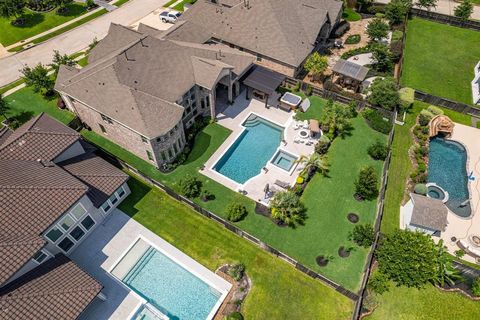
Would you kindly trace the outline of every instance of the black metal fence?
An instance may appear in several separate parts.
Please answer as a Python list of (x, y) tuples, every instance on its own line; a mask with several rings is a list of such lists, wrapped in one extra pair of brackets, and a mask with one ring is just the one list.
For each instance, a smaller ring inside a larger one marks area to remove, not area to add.
[(196, 212), (224, 226), (225, 228), (243, 238), (253, 243), (264, 250), (274, 255), (292, 265), (298, 270), (314, 279), (318, 280), (334, 289), (350, 299), (355, 301), (359, 298), (357, 294), (345, 288), (328, 278), (314, 271), (282, 252), (261, 241), (259, 239), (237, 227), (228, 221), (209, 211), (187, 198), (179, 194), (175, 191), (167, 186), (145, 175), (139, 170), (108, 152), (97, 146), (99, 155), (114, 165), (122, 169), (126, 169), (134, 174), (144, 181), (160, 189), (176, 200), (188, 205), (190, 207)]
[(465, 21), (457, 17), (430, 11), (423, 10), (415, 8), (412, 8), (410, 12), (411, 15), (419, 17), (425, 19), (445, 24), (447, 24), (458, 27), (471, 29), (473, 30), (480, 31), (480, 21), (469, 20)]
[(472, 106), (454, 101), (444, 98), (436, 96), (417, 90), (415, 90), (415, 99), (424, 102), (434, 105), (442, 107), (453, 110), (457, 112), (477, 117), (480, 117), (480, 109)]

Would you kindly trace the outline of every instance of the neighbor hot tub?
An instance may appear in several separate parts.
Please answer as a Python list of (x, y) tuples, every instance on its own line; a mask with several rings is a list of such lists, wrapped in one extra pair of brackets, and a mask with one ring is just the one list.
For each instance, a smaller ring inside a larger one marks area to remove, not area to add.
[(302, 100), (303, 99), (299, 96), (289, 92), (286, 92), (280, 99), (281, 105), (283, 109), (295, 109), (298, 107)]

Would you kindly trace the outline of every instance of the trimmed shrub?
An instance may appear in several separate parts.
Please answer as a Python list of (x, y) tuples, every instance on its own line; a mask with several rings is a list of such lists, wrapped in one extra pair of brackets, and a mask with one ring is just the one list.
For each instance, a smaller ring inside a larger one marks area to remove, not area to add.
[(356, 34), (348, 36), (346, 40), (345, 39), (345, 44), (356, 44), (360, 42), (361, 38), (362, 37), (358, 34)]
[(368, 148), (368, 153), (373, 159), (378, 160), (385, 160), (388, 154), (388, 149), (387, 145), (379, 140), (378, 139), (375, 143)]
[(375, 233), (373, 228), (370, 224), (367, 224), (363, 225), (356, 225), (353, 230), (353, 231), (349, 233), (349, 240), (353, 241), (354, 242), (359, 246), (366, 248), (370, 247), (373, 243), (375, 238)]
[(415, 90), (412, 88), (404, 87), (399, 90), (400, 100), (401, 109), (404, 111), (408, 109), (412, 106), (414, 102), (414, 98)]
[(329, 148), (331, 144), (331, 141), (326, 135), (322, 135), (321, 137), (315, 146), (315, 150), (318, 154), (323, 155), (327, 153)]
[(418, 183), (420, 184), (416, 184), (414, 188), (414, 191), (416, 194), (425, 195), (427, 194), (428, 190), (426, 185), (422, 183)]
[(180, 180), (179, 185), (181, 194), (189, 198), (194, 198), (198, 196), (199, 196), (201, 189), (202, 183), (195, 177), (187, 175), (185, 178)]
[(234, 265), (229, 268), (228, 273), (234, 280), (238, 281), (242, 279), (244, 275), (245, 269), (245, 268), (244, 264), (240, 263)]
[(243, 219), (248, 213), (246, 207), (242, 204), (237, 202), (233, 202), (232, 204), (231, 202), (227, 208), (227, 218), (228, 220), (233, 222), (237, 222)]
[(400, 30), (396, 30), (392, 32), (392, 36), (391, 41), (398, 41), (403, 39), (403, 32)]
[(296, 180), (296, 183), (299, 184), (303, 184), (304, 180), (304, 178), (300, 176), (298, 176)]
[(480, 277), (477, 277), (472, 283), (472, 288), (471, 286), (472, 293), (476, 296), (480, 296)]
[(436, 115), (443, 115), (444, 113), (444, 111), (438, 107), (434, 106), (435, 105), (431, 105), (426, 109), (435, 116)]
[(461, 258), (467, 253), (464, 250), (460, 249), (458, 251), (457, 249), (454, 253), (457, 258)]
[(434, 116), (430, 111), (426, 110), (422, 110), (419, 115), (418, 117), (418, 121), (421, 127), (422, 126), (427, 126), (430, 121)]
[(357, 179), (355, 182), (355, 189), (356, 195), (364, 199), (369, 200), (374, 200), (378, 195), (379, 190), (378, 189), (378, 179), (377, 174), (372, 166), (362, 168)]
[(388, 134), (392, 128), (392, 123), (388, 120), (384, 120), (383, 116), (380, 113), (380, 112), (374, 109), (367, 109), (363, 114), (367, 122), (371, 128), (379, 132), (386, 134)]

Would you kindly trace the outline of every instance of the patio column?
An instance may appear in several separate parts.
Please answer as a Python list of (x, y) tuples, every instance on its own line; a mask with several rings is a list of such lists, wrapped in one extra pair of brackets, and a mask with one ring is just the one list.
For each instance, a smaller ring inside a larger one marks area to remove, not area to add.
[(211, 116), (212, 120), (216, 118), (216, 114), (215, 105), (216, 105), (215, 92), (213, 91), (211, 91), (208, 96), (208, 97), (210, 104), (210, 108)]
[(237, 80), (234, 84), (235, 88), (235, 96), (239, 96), (240, 92), (240, 84)]
[(233, 84), (231, 81), (230, 84), (228, 87), (228, 100), (229, 104), (233, 104), (233, 87), (232, 89)]

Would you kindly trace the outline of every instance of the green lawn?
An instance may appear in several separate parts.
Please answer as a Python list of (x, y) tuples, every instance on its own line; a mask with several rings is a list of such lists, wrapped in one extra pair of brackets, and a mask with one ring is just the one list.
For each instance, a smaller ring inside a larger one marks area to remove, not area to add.
[[(413, 143), (410, 133), (411, 127), (415, 124), (416, 118), (422, 109), (428, 108), (428, 104), (419, 101), (415, 101), (414, 105), (408, 112), (403, 126), (396, 125), (394, 139), (392, 145), (392, 157), (389, 169), (389, 176), (385, 199), (384, 215), (382, 221), (381, 231), (384, 233), (389, 233), (399, 227), (399, 221), (400, 207), (405, 194), (406, 182), (412, 171), (412, 164), (408, 155), (408, 151)], [(467, 125), (471, 125), (471, 117), (445, 108), (441, 108), (447, 116), (448, 116), (455, 122)]]
[(76, 2), (67, 5), (70, 9), (68, 13), (63, 15), (58, 15), (56, 9), (46, 13), (35, 13), (26, 9), (24, 16), (26, 19), (26, 24), (21, 27), (12, 26), (11, 21), (16, 20), (13, 18), (8, 19), (6, 18), (0, 17), (0, 37), (0, 42), (4, 47), (15, 43), (21, 40), (29, 38), (69, 21), (87, 12), (85, 5)]
[(459, 293), (447, 292), (442, 292), (431, 285), (427, 284), (426, 288), (418, 290), (413, 288), (399, 287), (391, 286), (389, 292), (375, 296), (379, 306), (375, 310), (372, 315), (366, 318), (369, 320), (399, 319), (406, 320), (425, 320), (429, 319), (436, 320), (469, 319), (480, 319), (480, 302), (475, 302), (465, 297)]
[(346, 7), (348, 8), (345, 8), (342, 14), (342, 18), (346, 20), (347, 21), (357, 21), (361, 20), (361, 15), (354, 10), (355, 9), (350, 8)]
[(74, 115), (68, 111), (59, 109), (57, 106), (57, 98), (50, 101), (45, 100), (40, 94), (35, 94), (31, 88), (27, 87), (19, 90), (10, 95), (5, 98), (8, 104), (10, 109), (7, 113), (7, 116), (16, 118), (20, 123), (24, 123), (34, 116), (42, 112), (46, 113), (60, 121), (67, 124), (74, 119)]
[(474, 45), (480, 43), (480, 32), (433, 22), (416, 18), (414, 18), (408, 22), (404, 61), (401, 81), (402, 85), (415, 88), (437, 96), (443, 97), (468, 104), (472, 104), (471, 88), (470, 83), (474, 76), (473, 69), (480, 57), (480, 45)]
[(241, 262), (245, 264), (247, 274), (251, 278), (253, 285), (242, 307), (242, 312), (247, 319), (349, 319), (353, 310), (353, 302), (332, 289), (296, 270), (288, 264), (258, 248), (254, 245), (230, 232), (216, 223), (199, 215), (186, 206), (176, 201), (157, 189), (152, 189), (148, 186), (132, 178), (128, 183), (133, 193), (120, 205), (120, 209), (170, 243), (213, 271), (223, 264)]
[(179, 11), (183, 12), (184, 10), (184, 5), (187, 4), (192, 4), (196, 2), (198, 0), (182, 0), (181, 2), (173, 7), (173, 9)]
[[(226, 217), (225, 207), (233, 200), (240, 201), (247, 207), (249, 214), (244, 221), (237, 223), (239, 227), (303, 263), (307, 266), (329, 277), (335, 281), (354, 291), (358, 290), (367, 251), (363, 249), (355, 249), (347, 259), (338, 258), (337, 250), (342, 245), (348, 247), (352, 245), (347, 239), (348, 232), (354, 227), (345, 218), (349, 212), (357, 212), (365, 223), (373, 223), (376, 211), (376, 202), (358, 202), (353, 199), (354, 181), (361, 167), (368, 164), (374, 165), (380, 175), (382, 163), (371, 160), (366, 150), (376, 139), (386, 140), (386, 136), (369, 129), (363, 118), (359, 117), (353, 120), (354, 131), (344, 139), (338, 138), (333, 144), (329, 153), (331, 165), (330, 178), (316, 176), (308, 187), (303, 198), (308, 209), (308, 217), (305, 224), (294, 229), (278, 227), (268, 219), (254, 213), (254, 202), (247, 198), (200, 174), (198, 170), (230, 134), (229, 130), (216, 124), (210, 124), (198, 135), (192, 152), (187, 161), (170, 174), (162, 174), (151, 165), (97, 134), (89, 131), (82, 132), (86, 139), (115, 155), (139, 169), (145, 174), (169, 186), (178, 191), (178, 182), (187, 174), (198, 176), (206, 189), (215, 195), (215, 200), (204, 203), (198, 199), (193, 200), (202, 206), (221, 216)], [(320, 268), (314, 259), (321, 254), (335, 256), (334, 260), (325, 268)], [(325, 101), (318, 98), (321, 104), (312, 103), (309, 111), (313, 118), (319, 114)]]

